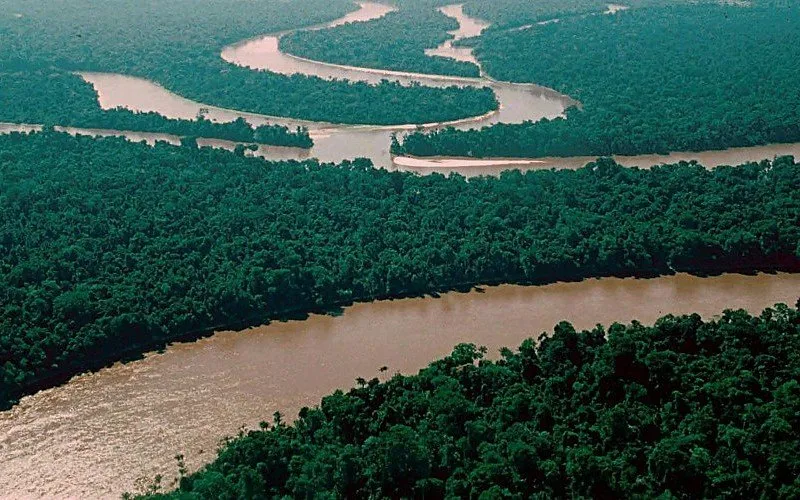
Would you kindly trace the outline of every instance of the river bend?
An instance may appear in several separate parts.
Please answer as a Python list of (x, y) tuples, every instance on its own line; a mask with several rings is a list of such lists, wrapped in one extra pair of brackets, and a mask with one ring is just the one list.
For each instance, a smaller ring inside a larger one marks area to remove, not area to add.
[[(104, 109), (122, 107), (133, 111), (156, 112), (170, 118), (193, 119), (202, 111), (208, 119), (222, 123), (242, 117), (254, 126), (270, 123), (285, 125), (292, 129), (299, 126), (307, 127), (316, 144), (309, 150), (263, 146), (255, 153), (269, 160), (302, 159), (314, 157), (324, 162), (336, 162), (357, 157), (371, 158), (376, 166), (425, 174), (457, 172), (465, 176), (494, 175), (509, 168), (522, 169), (579, 168), (595, 158), (588, 157), (519, 159), (429, 158), (392, 157), (389, 150), (391, 134), (415, 128), (416, 125), (387, 126), (343, 125), (262, 115), (217, 107), (186, 99), (149, 80), (119, 74), (82, 72), (81, 76), (97, 90), (100, 107)], [(490, 86), (502, 104), (496, 112), (447, 124), (437, 123), (426, 124), (422, 128), (433, 129), (447, 125), (463, 129), (477, 128), (499, 122), (512, 123), (561, 116), (566, 108), (576, 104), (571, 98), (537, 85), (499, 82), (486, 78), (467, 78), (410, 73), (342, 66), (298, 58), (280, 51), (279, 38), (289, 32), (259, 36), (224, 48), (219, 55), (231, 64), (289, 75), (297, 73), (324, 78), (343, 78), (375, 83), (386, 78), (406, 84), (417, 82), (430, 86), (469, 85)], [(708, 167), (724, 164), (735, 164), (783, 155), (800, 156), (800, 143), (771, 145), (715, 151), (615, 157), (622, 165), (647, 167), (657, 164), (694, 159)], [(450, 33), (454, 37), (433, 50), (429, 54), (476, 62), (471, 49), (452, 46), (456, 40), (479, 35), (489, 24), (465, 15), (460, 4), (441, 7), (441, 12), (457, 20), (460, 28)], [(396, 8), (377, 2), (360, 2), (358, 10), (332, 22), (306, 29), (320, 29), (338, 26), (350, 22), (367, 22), (385, 16)], [(163, 140), (177, 144), (177, 138), (160, 134), (103, 130), (101, 135), (122, 135), (134, 140)], [(198, 143), (230, 149), (234, 146), (226, 141), (203, 139)], [(93, 134), (93, 130), (65, 127), (70, 133)], [(611, 4), (605, 14), (613, 14), (622, 10), (624, 6)], [(0, 132), (14, 130), (14, 126), (0, 126)]]
[(448, 293), (439, 298), (420, 298), (355, 304), (338, 317), (316, 315), (305, 321), (277, 323), (240, 332), (222, 332), (197, 342), (170, 346), (164, 354), (150, 354), (143, 360), (77, 376), (68, 383), (24, 398), (15, 408), (0, 415), (0, 497), (107, 498), (134, 489), (137, 478), (161, 474), (170, 479), (178, 472), (173, 456), (182, 453), (192, 470), (213, 459), (219, 439), (235, 434), (240, 426), (254, 427), (277, 410), (292, 418), (301, 407), (317, 404), (320, 397), (336, 389), (352, 387), (356, 377), (372, 378), (384, 364), (393, 372), (412, 373), (449, 352), (456, 343), (471, 342), (489, 347), (494, 356), (502, 346), (517, 347), (524, 339), (551, 330), (558, 321), (567, 320), (582, 328), (637, 319), (648, 324), (664, 314), (698, 312), (708, 319), (728, 308), (744, 308), (755, 313), (777, 302), (794, 304), (800, 290), (800, 274), (762, 274), (754, 276), (729, 275), (707, 278), (680, 275), (651, 279), (599, 279), (534, 287), (511, 286), (487, 287), (483, 293)]

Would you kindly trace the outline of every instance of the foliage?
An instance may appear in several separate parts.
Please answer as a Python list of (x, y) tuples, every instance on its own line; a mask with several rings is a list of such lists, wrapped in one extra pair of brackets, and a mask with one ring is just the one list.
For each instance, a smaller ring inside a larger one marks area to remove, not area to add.
[[(471, 17), (487, 20), (492, 23), (491, 30), (504, 30), (516, 28), (527, 28), (536, 23), (551, 22), (555, 20), (560, 21), (571, 17), (595, 15), (608, 13), (611, 6), (622, 6), (632, 9), (650, 7), (669, 6), (710, 3), (715, 4), (724, 3), (735, 4), (735, 1), (715, 0), (628, 0), (616, 2), (600, 0), (494, 0), (489, 2), (482, 0), (467, 0), (464, 5), (464, 12)], [(748, 3), (755, 3), (759, 5), (768, 4), (768, 0), (753, 0)]]
[(313, 141), (306, 129), (298, 129), (293, 132), (283, 125), (263, 125), (255, 129), (242, 119), (226, 123), (215, 123), (200, 117), (196, 120), (169, 119), (155, 112), (137, 113), (120, 108), (105, 111), (100, 108), (95, 90), (78, 75), (54, 70), (29, 72), (0, 73), (0, 121), (18, 123), (43, 124), (128, 131), (156, 132), (182, 136), (192, 136), (293, 147), (309, 148), (313, 146)]
[(214, 329), (242, 327), (305, 311), (323, 311), (351, 301), (424, 294), (484, 283), (541, 283), (597, 276), (650, 276), (678, 271), (708, 272), (800, 269), (800, 170), (791, 157), (710, 171), (694, 163), (655, 167), (650, 170), (628, 169), (604, 159), (576, 171), (505, 172), (498, 178), (424, 176), (374, 169), (366, 159), (335, 166), (308, 161), (272, 163), (210, 148), (133, 144), (118, 138), (76, 138), (50, 131), (31, 135), (0, 136), (0, 402), (6, 404), (21, 395), (54, 384), (71, 375), (184, 338), (194, 338)]
[[(603, 12), (608, 8), (609, 1), (603, 0), (494, 0), (489, 2), (480, 0), (470, 0), (465, 3), (463, 12), (472, 17), (489, 21), (493, 24), (492, 29), (503, 29), (511, 27), (516, 27), (573, 15)], [(622, 2), (627, 5), (630, 1)]]
[(554, 88), (581, 101), (581, 109), (572, 108), (564, 119), (512, 125), (500, 124), (477, 131), (448, 130), (412, 134), (394, 152), (421, 155), (494, 156), (558, 156), (623, 154), (720, 149), (729, 147), (800, 141), (800, 69), (796, 63), (800, 58), (800, 9), (795, 6), (748, 7), (696, 5), (635, 9), (611, 15), (583, 16), (525, 30), (493, 32), (483, 36), (476, 50), (485, 70), (495, 78), (519, 82), (533, 82)]
[(422, 5), (417, 2), (406, 2), (408, 6), (388, 14), (383, 18), (365, 23), (351, 23), (326, 30), (300, 31), (282, 38), (280, 44), (285, 52), (310, 59), (345, 65), (432, 74), (479, 77), (479, 68), (473, 64), (436, 56), (425, 55), (425, 49), (433, 49), (451, 37), (447, 32), (458, 29), (458, 22), (437, 11), (434, 6)]
[(337, 18), (356, 7), (349, 0), (297, 0), (289, 2), (278, 0), (108, 0), (65, 0), (58, 2), (46, 0), (0, 0), (0, 37), (4, 41), (0, 55), (0, 72), (46, 69), (75, 70), (120, 73), (150, 79), (185, 97), (212, 105), (269, 115), (338, 123), (393, 124), (441, 122), (485, 114), (498, 106), (490, 88), (463, 87), (435, 88), (419, 86), (409, 87), (393, 82), (371, 85), (362, 82), (332, 81), (300, 75), (287, 76), (235, 66), (224, 61), (219, 55), (223, 47), (258, 35), (325, 22)]
[(516, 353), (505, 349), (497, 362), (487, 361), (474, 345), (459, 345), (450, 355), (412, 376), (397, 375), (382, 384), (376, 379), (346, 393), (339, 391), (323, 399), (319, 407), (302, 410), (296, 423), (262, 424), (264, 430), (251, 432), (225, 445), (215, 462), (193, 475), (181, 479), (179, 491), (158, 498), (579, 498), (798, 498), (800, 487), (800, 313), (781, 304), (754, 317), (743, 311), (726, 311), (719, 320), (704, 322), (698, 315), (663, 317), (650, 328), (637, 322), (578, 332), (568, 323), (561, 323), (537, 345), (533, 339), (525, 341)]

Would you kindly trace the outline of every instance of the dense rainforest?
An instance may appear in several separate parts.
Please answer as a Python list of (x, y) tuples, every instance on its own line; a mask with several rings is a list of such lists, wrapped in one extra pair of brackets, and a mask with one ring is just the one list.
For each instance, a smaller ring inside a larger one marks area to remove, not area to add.
[[(734, 3), (717, 0), (628, 0), (616, 2), (601, 0), (496, 0), (489, 1), (480, 0), (467, 0), (464, 4), (464, 12), (471, 17), (482, 19), (493, 24), (488, 28), (493, 31), (499, 31), (517, 28), (530, 28), (533, 24), (561, 20), (572, 17), (614, 13), (620, 10), (659, 6)], [(763, 5), (771, 0), (754, 0), (747, 3)]]
[(556, 89), (580, 101), (582, 107), (569, 110), (565, 119), (511, 125), (503, 124), (472, 131), (412, 132), (394, 152), (418, 155), (495, 156), (558, 156), (623, 154), (720, 149), (769, 143), (800, 141), (800, 68), (796, 63), (800, 58), (800, 5), (793, 1), (774, 5), (743, 7), (727, 5), (703, 5), (637, 8), (611, 15), (579, 16), (523, 30), (491, 31), (482, 36), (475, 50), (485, 69), (493, 78), (517, 82), (533, 82)]
[(389, 13), (385, 17), (365, 23), (352, 23), (325, 30), (295, 32), (280, 39), (281, 48), (287, 53), (315, 60), (354, 66), (431, 74), (479, 77), (479, 68), (473, 64), (442, 57), (425, 55), (425, 50), (435, 48), (452, 37), (446, 32), (458, 29), (457, 21), (439, 12), (435, 7), (443, 2), (417, 0), (407, 0), (399, 3), (400, 10)]
[[(286, 2), (279, 0), (157, 0), (146, 2), (135, 0), (66, 0), (62, 2), (0, 0), (0, 34), (4, 45), (0, 55), (0, 72), (30, 72), (55, 68), (64, 71), (93, 71), (119, 73), (150, 79), (182, 96), (212, 105), (275, 116), (282, 116), (337, 123), (396, 124), (440, 122), (481, 115), (498, 107), (495, 96), (489, 88), (436, 88), (400, 85), (395, 82), (384, 82), (377, 85), (327, 80), (299, 75), (287, 76), (235, 66), (224, 61), (219, 54), (224, 46), (258, 35), (330, 21), (358, 7), (348, 0), (307, 0)], [(44, 100), (53, 101), (58, 97), (44, 96)], [(125, 12), (124, 22), (120, 20), (119, 12)]]
[[(385, 2), (399, 9), (382, 18), (365, 23), (353, 23), (329, 29), (299, 32), (283, 37), (280, 43), (284, 52), (310, 59), (354, 66), (433, 74), (475, 77), (480, 76), (480, 70), (475, 64), (425, 54), (425, 49), (433, 49), (452, 37), (446, 33), (458, 28), (458, 22), (438, 12), (437, 8), (454, 4), (454, 0), (394, 0)], [(469, 0), (463, 3), (464, 12), (471, 17), (491, 22), (489, 30), (502, 30), (563, 17), (604, 13), (609, 9), (609, 2), (601, 0), (503, 0)], [(632, 0), (625, 5), (637, 7), (664, 4), (664, 0)], [(459, 43), (474, 45), (479, 43), (478, 38)]]
[[(464, 12), (473, 18), (483, 19), (492, 23), (491, 30), (519, 27), (539, 22), (581, 14), (598, 13), (608, 9), (609, 2), (604, 0), (494, 0), (490, 1), (478, 0), (468, 0), (464, 5)], [(622, 4), (631, 5), (631, 1), (621, 2)]]
[(99, 106), (97, 94), (93, 87), (79, 76), (71, 73), (49, 69), (40, 71), (0, 73), (0, 122), (54, 125), (126, 131), (155, 132), (175, 135), (222, 139), (239, 142), (257, 143), (292, 147), (309, 148), (314, 145), (307, 129), (299, 128), (294, 131), (283, 125), (262, 125), (255, 128), (242, 119), (225, 123), (216, 123), (201, 117), (195, 120), (170, 119), (154, 112), (142, 113), (122, 109), (104, 110)]
[(305, 408), (290, 426), (277, 415), (275, 421), (225, 444), (214, 462), (196, 474), (182, 477), (178, 491), (153, 498), (200, 499), (270, 498), (712, 498), (799, 498), (800, 486), (800, 316), (797, 310), (780, 304), (754, 317), (743, 311), (726, 311), (719, 319), (705, 322), (697, 315), (661, 317), (653, 326), (616, 324), (578, 332), (569, 323), (561, 323), (538, 343), (533, 338), (524, 342), (517, 351), (503, 350), (499, 360), (489, 362), (475, 345), (458, 345), (451, 355), (410, 376), (396, 375), (385, 382), (360, 380), (358, 388), (326, 396), (317, 408)]
[(624, 168), (605, 158), (576, 171), (509, 171), (496, 178), (425, 176), (376, 169), (366, 160), (323, 166), (313, 161), (272, 163), (216, 149), (131, 143), (119, 138), (95, 139), (50, 132), (0, 136), (0, 401), (5, 407), (24, 394), (58, 383), (70, 375), (183, 338), (195, 338), (213, 329), (242, 327), (309, 311), (324, 311), (352, 301), (432, 293), (484, 283), (542, 283), (598, 276), (651, 276), (682, 271), (701, 273), (766, 270), (800, 271), (800, 168), (791, 157), (711, 170), (687, 163), (641, 170)]
[[(458, 22), (439, 13), (436, 8), (457, 3), (453, 0), (394, 0), (389, 3), (400, 9), (378, 20), (341, 26), (330, 29), (295, 33), (281, 39), (281, 47), (285, 52), (314, 60), (364, 67), (424, 73), (473, 77), (479, 76), (479, 68), (473, 64), (440, 57), (432, 57), (425, 54), (425, 50), (435, 48), (451, 37), (445, 32), (458, 29)], [(605, 0), (469, 0), (463, 3), (464, 12), (469, 16), (492, 23), (489, 30), (501, 30), (565, 16), (602, 13), (610, 7)], [(632, 5), (660, 2), (662, 0), (633, 0)], [(476, 45), (478, 40), (470, 40), (467, 44)]]

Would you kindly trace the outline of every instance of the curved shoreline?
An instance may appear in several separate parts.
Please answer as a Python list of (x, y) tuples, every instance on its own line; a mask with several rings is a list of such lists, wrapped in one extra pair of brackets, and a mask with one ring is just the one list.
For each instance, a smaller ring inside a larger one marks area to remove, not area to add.
[[(397, 81), (401, 84), (407, 86), (416, 83), (423, 83), (419, 80), (440, 81), (444, 83), (452, 83), (457, 86), (480, 86), (487, 83), (484, 79), (471, 77), (462, 77), (450, 75), (441, 75), (372, 68), (354, 66), (314, 60), (284, 52), (281, 52), (282, 56), (301, 62), (313, 64), (317, 66), (381, 76), (390, 81)], [(254, 69), (257, 71), (270, 71), (266, 69)], [(369, 82), (369, 80), (350, 80), (357, 81)], [(404, 81), (400, 79), (411, 79), (408, 81)], [(391, 80), (391, 78), (397, 78), (397, 80)], [(493, 82), (496, 83), (505, 83), (503, 82)]]
[[(132, 76), (95, 72), (78, 72), (96, 89), (102, 109), (121, 107), (135, 111), (153, 111), (170, 118), (194, 119), (200, 110), (208, 110), (206, 117), (214, 121), (232, 121), (240, 117), (255, 125), (268, 123), (307, 128), (315, 143), (313, 148), (293, 157), (287, 156), (288, 151), (262, 151), (260, 155), (269, 160), (318, 158), (321, 162), (337, 162), (358, 157), (370, 158), (377, 167), (414, 171), (420, 173), (442, 172), (459, 172), (465, 175), (496, 175), (507, 167), (525, 170), (533, 168), (576, 168), (594, 160), (594, 155), (559, 158), (536, 157), (522, 158), (487, 158), (427, 157), (424, 163), (421, 158), (394, 156), (388, 151), (392, 134), (416, 129), (433, 130), (444, 127), (453, 127), (464, 130), (478, 128), (496, 123), (516, 123), (563, 116), (564, 110), (571, 106), (581, 106), (578, 102), (553, 90), (533, 84), (497, 81), (484, 74), (481, 78), (472, 78), (393, 71), (340, 65), (306, 59), (279, 51), (278, 38), (292, 30), (275, 34), (258, 36), (224, 47), (219, 55), (232, 64), (230, 51), (266, 39), (274, 40), (280, 57), (292, 62), (327, 71), (351, 71), (377, 79), (383, 76), (395, 76), (418, 82), (441, 86), (448, 83), (479, 84), (492, 88), (500, 101), (500, 107), (483, 115), (446, 122), (395, 125), (343, 124), (305, 120), (259, 114), (203, 104), (175, 94), (155, 82)], [(800, 155), (797, 144), (774, 144), (733, 149), (743, 151), (744, 155), (735, 160), (713, 159), (730, 150), (695, 152), (674, 152), (668, 155), (647, 154), (617, 157), (621, 164), (647, 167), (661, 163), (695, 159), (707, 166), (714, 166), (725, 163), (735, 164), (786, 154)], [(393, 7), (373, 2), (361, 2), (360, 9), (332, 22), (305, 28), (317, 30), (341, 24), (345, 18), (364, 22), (381, 17), (393, 11)], [(462, 26), (464, 14), (457, 4), (443, 7), (442, 12), (461, 14), (455, 18)], [(114, 131), (114, 135), (130, 135), (135, 139), (137, 133)], [(759, 158), (752, 156), (756, 151), (763, 156)], [(368, 15), (370, 4), (374, 15)], [(305, 74), (317, 76), (313, 71)]]
[[(309, 156), (318, 158), (322, 162), (336, 162), (357, 157), (369, 157), (377, 167), (394, 168), (389, 150), (392, 134), (419, 128), (430, 130), (445, 127), (471, 129), (498, 123), (518, 123), (562, 116), (566, 109), (577, 104), (574, 100), (551, 89), (534, 84), (505, 83), (485, 78), (470, 78), (353, 67), (309, 60), (281, 52), (279, 48), (279, 37), (295, 30), (290, 30), (273, 34), (256, 37), (224, 47), (219, 54), (227, 62), (256, 70), (262, 69), (283, 74), (299, 73), (322, 78), (328, 77), (377, 82), (387, 79), (404, 79), (406, 84), (416, 83), (437, 87), (454, 85), (490, 87), (498, 98), (498, 108), (481, 115), (444, 122), (393, 125), (343, 124), (288, 118), (241, 111), (203, 104), (175, 94), (158, 84), (145, 79), (124, 75), (95, 72), (78, 72), (86, 81), (94, 86), (103, 109), (121, 107), (135, 111), (153, 111), (168, 117), (190, 119), (195, 118), (200, 110), (208, 111), (206, 116), (213, 121), (231, 121), (241, 117), (254, 125), (266, 123), (307, 127), (315, 143)], [(344, 23), (348, 19), (363, 22), (379, 18), (393, 11), (395, 8), (374, 2), (360, 2), (360, 9), (332, 22), (303, 29), (319, 30)], [(270, 45), (268, 55), (276, 56), (288, 66), (284, 72), (280, 67), (241, 63), (235, 53), (255, 44), (262, 44), (266, 40)], [(461, 26), (463, 19), (455, 17)], [(298, 65), (308, 67), (305, 72)], [(339, 71), (350, 74), (336, 75)]]
[[(153, 111), (171, 118), (195, 119), (200, 110), (205, 110), (204, 116), (215, 122), (233, 121), (238, 118), (242, 118), (252, 125), (277, 124), (289, 127), (302, 126), (308, 129), (312, 136), (314, 131), (325, 131), (329, 133), (335, 130), (399, 131), (420, 128), (426, 129), (467, 124), (487, 119), (497, 114), (499, 109), (492, 110), (482, 115), (443, 122), (415, 123), (392, 125), (354, 124), (308, 120), (261, 114), (204, 104), (181, 96), (159, 84), (148, 79), (113, 73), (97, 72), (75, 72), (85, 81), (93, 86), (98, 94), (101, 108), (107, 110), (118, 107), (141, 112)], [(125, 103), (103, 91), (110, 85), (106, 80), (121, 80), (130, 85), (136, 85), (142, 88), (147, 87), (184, 105), (185, 110), (172, 112), (141, 104), (132, 103), (127, 95), (122, 97), (127, 100)]]
[(133, 489), (138, 478), (164, 474), (166, 483), (177, 473), (174, 455), (184, 454), (187, 466), (193, 471), (213, 459), (219, 439), (236, 434), (241, 425), (253, 428), (276, 409), (291, 418), (304, 406), (317, 405), (320, 398), (338, 388), (348, 389), (356, 377), (377, 374), (378, 366), (389, 365), (390, 372), (412, 373), (451, 351), (456, 343), (471, 342), (491, 348), (515, 347), (526, 338), (550, 330), (558, 321), (569, 320), (579, 329), (635, 319), (648, 323), (665, 314), (698, 313), (709, 319), (728, 307), (748, 309), (755, 314), (777, 302), (794, 302), (800, 275), (778, 273), (773, 275), (723, 275), (705, 278), (682, 274), (652, 279), (608, 278), (530, 287), (504, 285), (468, 293), (448, 292), (437, 299), (416, 298), (353, 304), (340, 316), (313, 315), (305, 321), (280, 322), (239, 332), (223, 331), (193, 343), (174, 343), (161, 354), (150, 353), (141, 360), (76, 376), (66, 384), (26, 397), (10, 411), (0, 413), (0, 441), (7, 473), (0, 477), (0, 490), (26, 496), (105, 498)]
[[(241, 117), (252, 125), (275, 124), (304, 126), (310, 130), (314, 129), (336, 127), (335, 123), (289, 118), (256, 113), (205, 104), (182, 96), (171, 91), (159, 83), (144, 78), (115, 73), (91, 71), (79, 71), (74, 73), (94, 87), (98, 95), (98, 102), (102, 109), (107, 110), (121, 107), (136, 112), (156, 112), (168, 118), (196, 119), (201, 110), (206, 110), (204, 116), (214, 122), (222, 122), (233, 121)], [(165, 97), (171, 101), (164, 106)], [(128, 85), (120, 89), (119, 85)], [(140, 100), (133, 100), (135, 95)]]

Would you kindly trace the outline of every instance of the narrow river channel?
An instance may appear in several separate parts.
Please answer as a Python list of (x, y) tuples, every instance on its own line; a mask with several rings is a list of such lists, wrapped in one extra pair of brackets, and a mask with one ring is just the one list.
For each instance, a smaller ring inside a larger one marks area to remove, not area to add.
[(525, 338), (537, 336), (565, 319), (582, 328), (637, 319), (648, 324), (664, 314), (698, 312), (708, 319), (728, 308), (744, 308), (755, 313), (778, 302), (794, 304), (800, 291), (800, 275), (763, 274), (754, 276), (732, 275), (704, 278), (682, 275), (642, 280), (613, 278), (535, 287), (508, 286), (488, 287), (484, 292), (450, 293), (438, 298), (423, 298), (356, 304), (339, 317), (313, 316), (307, 320), (273, 324), (241, 332), (223, 332), (197, 342), (170, 346), (164, 354), (150, 354), (143, 360), (76, 377), (66, 384), (25, 398), (14, 409), (0, 414), (0, 496), (79, 498), (110, 497), (135, 488), (137, 478), (162, 474), (169, 480), (178, 471), (173, 457), (181, 452), (192, 470), (213, 459), (219, 439), (235, 434), (240, 426), (254, 427), (278, 410), (292, 418), (301, 407), (316, 404), (320, 397), (338, 388), (352, 387), (356, 377), (376, 377), (381, 366), (388, 366), (390, 372), (412, 373), (447, 353), (460, 341), (488, 346), (494, 355), (501, 346), (517, 347)]
[[(335, 389), (351, 387), (356, 377), (376, 377), (381, 366), (388, 366), (389, 373), (411, 373), (449, 352), (459, 341), (487, 345), (494, 354), (502, 346), (516, 347), (524, 338), (537, 337), (563, 319), (583, 328), (635, 319), (648, 323), (665, 314), (697, 312), (710, 319), (726, 308), (744, 308), (756, 313), (778, 302), (794, 304), (800, 293), (800, 275), (762, 274), (754, 276), (732, 275), (704, 278), (682, 275), (643, 280), (612, 278), (534, 287), (502, 286), (469, 293), (450, 293), (438, 298), (421, 298), (358, 304), (346, 309), (341, 317), (313, 316), (307, 320), (273, 324), (240, 332), (222, 332), (197, 342), (171, 346), (162, 354), (149, 354), (146, 359), (75, 377), (66, 384), (28, 397), (11, 410), (0, 414), (0, 497), (107, 498), (136, 489), (137, 479), (164, 475), (167, 486), (178, 470), (172, 457), (182, 453), (192, 471), (213, 459), (220, 439), (235, 434), (241, 425), (252, 428), (278, 410), (290, 417)], [(477, 160), (453, 158), (391, 158), (388, 150), (391, 133), (409, 127), (365, 127), (306, 122), (216, 108), (182, 98), (152, 82), (123, 75), (84, 72), (83, 77), (95, 86), (104, 109), (120, 106), (139, 111), (155, 111), (172, 118), (193, 118), (205, 107), (211, 120), (229, 121), (241, 116), (256, 125), (265, 122), (308, 126), (317, 145), (310, 151), (263, 147), (258, 153), (269, 159), (317, 157), (326, 162), (361, 156), (371, 158), (378, 166), (420, 172), (457, 172), (467, 175), (496, 174), (503, 169), (578, 168), (593, 157)], [(277, 35), (268, 35), (224, 48), (221, 56), (230, 62), (261, 70), (369, 80), (389, 78), (435, 86), (484, 84), (493, 87), (502, 105), (497, 113), (457, 123), (462, 129), (504, 121), (509, 123), (559, 116), (573, 100), (536, 85), (515, 85), (481, 79), (458, 79), (342, 67), (296, 58), (279, 52)], [(705, 165), (734, 164), (786, 154), (800, 155), (800, 143), (697, 153), (681, 153), (617, 158), (623, 165), (646, 165), (696, 159)], [(392, 10), (380, 4), (364, 2), (359, 10), (329, 24), (376, 19)], [(441, 9), (462, 23), (456, 38), (484, 29), (485, 23), (467, 18), (458, 6)], [(177, 137), (123, 132), (132, 140), (177, 142)], [(432, 50), (465, 60), (472, 54), (449, 44)], [(119, 131), (64, 128), (72, 134), (120, 135)], [(0, 125), (0, 132), (35, 130), (36, 126)], [(203, 144), (231, 148), (233, 143), (217, 141)]]
[[(265, 35), (222, 48), (221, 57), (227, 62), (257, 71), (267, 71), (287, 75), (301, 74), (326, 79), (343, 79), (377, 84), (386, 78), (408, 86), (415, 82), (430, 87), (461, 86), (487, 86), (493, 89), (500, 103), (500, 109), (486, 115), (445, 123), (432, 123), (420, 125), (427, 130), (450, 125), (462, 129), (477, 128), (501, 122), (518, 123), (528, 120), (534, 121), (561, 116), (568, 107), (577, 104), (574, 100), (547, 88), (532, 84), (517, 84), (497, 82), (484, 78), (465, 78), (402, 72), (337, 65), (299, 58), (282, 52), (279, 48), (279, 40), (285, 33)], [(232, 121), (240, 116), (255, 125), (274, 123), (286, 125), (292, 128), (300, 125), (308, 128), (315, 143), (309, 154), (325, 162), (336, 162), (357, 157), (368, 157), (378, 166), (393, 168), (389, 147), (392, 134), (416, 128), (415, 124), (389, 126), (346, 125), (281, 118), (247, 113), (211, 106), (181, 97), (155, 83), (145, 79), (116, 74), (83, 72), (81, 76), (95, 87), (102, 109), (121, 107), (134, 111), (155, 112), (171, 118), (194, 119), (203, 108), (207, 118), (216, 121)], [(308, 29), (321, 29), (340, 25), (346, 22), (363, 22), (381, 18), (395, 9), (376, 2), (361, 2), (359, 10), (325, 25), (312, 27)], [(461, 28), (454, 33), (454, 40), (479, 33), (487, 25), (464, 15), (459, 5), (442, 8), (445, 14), (456, 18)], [(465, 56), (464, 51), (446, 44), (438, 49), (444, 55)]]
[[(207, 117), (215, 121), (231, 121), (241, 116), (254, 125), (269, 123), (283, 124), (293, 128), (299, 125), (308, 127), (316, 146), (294, 158), (316, 157), (324, 162), (336, 162), (357, 157), (369, 157), (377, 166), (426, 174), (436, 172), (444, 174), (455, 172), (468, 176), (497, 174), (510, 168), (523, 170), (561, 168), (579, 168), (595, 158), (589, 157), (518, 159), (421, 158), (392, 157), (389, 151), (391, 134), (408, 130), (415, 125), (383, 127), (333, 124), (266, 116), (215, 107), (183, 98), (148, 80), (118, 74), (100, 73), (81, 73), (97, 90), (101, 107), (111, 109), (119, 106), (135, 111), (154, 111), (171, 118), (194, 119), (201, 109), (207, 111)], [(257, 37), (223, 48), (220, 56), (231, 64), (289, 75), (298, 73), (323, 78), (338, 78), (376, 83), (383, 79), (397, 80), (404, 84), (418, 82), (428, 86), (463, 85), (489, 86), (494, 90), (501, 104), (499, 111), (485, 116), (462, 120), (450, 124), (461, 129), (478, 128), (500, 122), (517, 123), (561, 116), (567, 108), (576, 104), (571, 98), (537, 85), (499, 82), (484, 78), (447, 77), (335, 65), (298, 58), (280, 51), (279, 40), (286, 32)], [(674, 153), (667, 155), (616, 156), (622, 165), (648, 167), (656, 164), (695, 160), (708, 167), (737, 164), (785, 155), (800, 156), (800, 143), (768, 145), (719, 151)], [(459, 29), (452, 32), (453, 38), (427, 53), (478, 63), (471, 50), (452, 46), (456, 40), (479, 35), (490, 24), (466, 15), (459, 4), (441, 7), (440, 11), (458, 21)], [(378, 2), (360, 2), (358, 10), (344, 17), (311, 29), (333, 27), (349, 22), (364, 22), (379, 19), (396, 9)], [(286, 159), (292, 157), (284, 149), (262, 148), (259, 154), (268, 159)], [(610, 4), (605, 14), (612, 15), (625, 9), (622, 5)], [(422, 128), (435, 129), (444, 124), (427, 124)]]
[[(357, 157), (370, 158), (376, 166), (424, 174), (457, 172), (465, 176), (494, 175), (511, 168), (523, 170), (561, 168), (579, 168), (595, 158), (588, 157), (519, 159), (427, 158), (392, 157), (389, 150), (391, 134), (412, 129), (417, 125), (384, 126), (345, 125), (268, 116), (211, 106), (182, 97), (149, 80), (120, 74), (84, 72), (80, 75), (95, 87), (102, 109), (121, 107), (135, 111), (156, 112), (170, 118), (195, 119), (201, 111), (212, 121), (227, 122), (241, 117), (254, 125), (273, 123), (285, 125), (293, 129), (298, 126), (307, 127), (316, 145), (309, 150), (261, 146), (257, 154), (269, 160), (318, 158), (321, 162), (336, 162)], [(448, 124), (462, 129), (478, 128), (500, 122), (517, 123), (561, 116), (567, 108), (577, 103), (570, 98), (539, 85), (499, 82), (486, 78), (466, 78), (396, 72), (377, 69), (339, 66), (300, 58), (279, 51), (279, 40), (286, 32), (257, 37), (223, 48), (220, 56), (231, 64), (289, 75), (298, 73), (323, 78), (339, 78), (376, 83), (383, 79), (397, 80), (404, 84), (415, 82), (430, 86), (463, 85), (489, 86), (494, 90), (501, 104), (500, 109), (485, 116), (464, 119)], [(800, 156), (800, 143), (737, 148), (723, 151), (683, 152), (661, 155), (615, 156), (622, 165), (646, 167), (658, 164), (695, 160), (708, 167), (726, 164), (733, 165), (783, 155)], [(480, 34), (490, 24), (467, 16), (459, 4), (443, 6), (439, 11), (459, 21), (459, 29), (451, 32), (454, 37), (428, 53), (477, 63), (470, 49), (452, 46), (455, 41)], [(359, 2), (359, 9), (337, 20), (307, 29), (321, 29), (351, 22), (365, 22), (381, 18), (396, 9), (378, 2)], [(164, 135), (110, 130), (98, 131), (69, 127), (62, 128), (73, 134), (121, 135), (133, 140), (163, 140), (177, 144), (178, 138)], [(233, 143), (204, 139), (199, 144), (232, 149)], [(624, 6), (611, 4), (604, 13), (612, 15), (623, 10)], [(18, 130), (18, 126), (0, 123), (0, 133)], [(439, 128), (447, 124), (433, 123), (421, 126), (427, 129)]]

